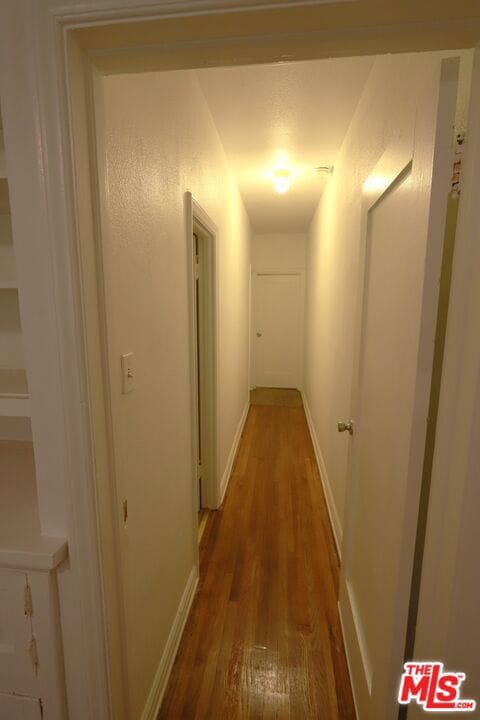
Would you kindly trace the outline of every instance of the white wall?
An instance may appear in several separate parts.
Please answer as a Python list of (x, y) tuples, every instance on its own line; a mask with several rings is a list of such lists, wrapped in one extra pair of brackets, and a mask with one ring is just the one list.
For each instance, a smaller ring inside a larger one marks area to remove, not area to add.
[[(106, 164), (106, 226), (104, 249), (108, 311), (110, 367), (118, 492), (129, 495), (129, 520), (123, 549), (126, 599), (127, 653), (130, 678), (130, 718), (140, 718), (187, 580), (194, 565), (197, 541), (192, 532), (193, 485), (191, 475), (190, 399), (187, 252), (184, 193), (189, 189), (218, 227), (218, 368), (218, 479), (225, 469), (237, 427), (248, 399), (248, 296), (250, 249), (249, 222), (194, 72), (169, 72), (104, 78)], [(120, 394), (120, 354), (134, 351), (136, 360), (136, 390), (127, 396)]]
[(435, 66), (447, 53), (431, 53), (383, 56), (376, 58), (335, 165), (334, 172), (327, 184), (310, 227), (307, 254), (307, 272), (304, 391), (318, 448), (323, 457), (323, 479), (327, 486), (327, 497), (337, 539), (341, 543), (344, 521), (348, 450), (348, 437), (337, 432), (337, 420), (350, 420), (352, 377), (354, 348), (359, 249), (361, 230), (360, 220), (362, 185), (392, 139), (402, 137), (413, 125), (417, 95)]
[(305, 269), (307, 235), (303, 233), (272, 233), (270, 234), (254, 234), (252, 238), (252, 262), (253, 270), (257, 272), (275, 270), (280, 272), (284, 271), (301, 270)]

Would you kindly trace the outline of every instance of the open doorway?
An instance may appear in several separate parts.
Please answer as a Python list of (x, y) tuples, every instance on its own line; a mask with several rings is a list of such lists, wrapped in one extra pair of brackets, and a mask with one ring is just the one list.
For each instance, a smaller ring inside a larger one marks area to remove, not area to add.
[[(170, 364), (171, 358), (160, 354), (163, 349), (154, 348), (168, 365), (170, 376), (166, 379), (174, 386), (176, 379), (176, 372), (181, 363), (193, 357), (192, 372), (188, 386), (189, 390), (193, 389), (193, 401), (192, 406), (196, 409), (192, 415), (194, 444), (196, 451), (193, 456), (194, 462), (194, 484), (192, 498), (196, 517), (200, 506), (204, 505), (218, 507), (223, 493), (219, 493), (216, 486), (212, 489), (211, 485), (213, 478), (217, 484), (222, 474), (220, 488), (226, 487), (235, 454), (235, 449), (243, 428), (244, 413), (241, 402), (235, 405), (234, 412), (230, 412), (230, 406), (223, 407), (221, 416), (222, 420), (218, 429), (220, 438), (223, 431), (229, 438), (217, 455), (211, 450), (214, 445), (214, 434), (209, 435), (208, 428), (212, 426), (209, 422), (206, 410), (210, 404), (211, 409), (215, 409), (215, 389), (216, 385), (215, 378), (209, 377), (208, 373), (212, 371), (215, 361), (215, 354), (218, 342), (213, 345), (207, 342), (207, 350), (205, 350), (205, 339), (209, 333), (209, 327), (213, 334), (215, 326), (215, 317), (213, 311), (215, 304), (212, 294), (213, 281), (210, 285), (210, 292), (208, 288), (208, 283), (202, 284), (202, 277), (206, 278), (202, 270), (207, 270), (207, 277), (215, 257), (215, 240), (217, 233), (211, 221), (201, 210), (199, 206), (196, 210), (192, 200), (191, 227), (187, 227), (187, 261), (191, 264), (192, 272), (190, 287), (185, 283), (185, 279), (178, 271), (181, 262), (185, 259), (182, 253), (178, 253), (179, 244), (172, 241), (172, 238), (177, 239), (177, 227), (172, 220), (173, 215), (165, 220), (165, 216), (155, 215), (155, 223), (151, 223), (157, 233), (162, 220), (166, 229), (161, 241), (167, 246), (173, 255), (167, 259), (172, 263), (164, 263), (164, 273), (162, 279), (168, 292), (172, 295), (176, 292), (179, 301), (175, 308), (178, 313), (178, 317), (168, 315), (162, 316), (162, 322), (170, 332), (172, 328), (170, 324), (180, 320), (179, 327), (184, 332), (187, 306), (185, 300), (190, 290), (192, 297), (190, 312), (193, 319), (190, 336), (191, 344), (189, 348), (193, 348), (193, 356), (186, 353), (185, 337), (170, 336), (175, 342), (175, 349), (181, 348), (182, 353), (178, 352)], [(230, 398), (239, 386), (245, 392), (247, 383), (243, 388), (242, 383), (249, 373), (239, 374), (232, 379), (232, 374), (239, 366), (237, 349), (240, 345), (232, 348), (230, 343), (234, 342), (239, 327), (241, 328), (242, 336), (245, 347), (245, 354), (246, 362), (245, 366), (248, 366), (248, 304), (248, 298), (244, 291), (248, 292), (248, 279), (249, 259), (245, 251), (248, 230), (245, 229), (248, 224), (243, 213), (239, 212), (237, 207), (237, 214), (233, 223), (229, 226), (222, 220), (219, 238), (224, 239), (228, 238), (228, 242), (223, 243), (221, 250), (222, 268), (220, 272), (224, 273), (224, 263), (229, 262), (229, 272), (221, 275), (220, 283), (222, 292), (220, 310), (224, 314), (220, 323), (220, 334), (222, 341), (221, 375), (223, 384), (219, 393), (222, 402)], [(144, 193), (143, 187), (139, 197), (143, 200), (150, 190), (154, 194), (156, 189), (155, 182), (162, 183), (162, 177), (158, 175), (158, 170), (153, 165), (149, 165), (148, 153), (150, 148), (146, 149), (145, 137), (150, 132), (149, 139), (156, 149), (157, 159), (162, 157), (161, 143), (164, 139), (164, 135), (159, 131), (157, 117), (155, 123), (151, 123), (143, 134), (139, 134), (140, 138), (145, 144), (137, 170), (141, 180), (147, 188), (147, 193)], [(199, 180), (198, 185), (210, 204), (206, 206), (213, 217), (222, 216), (222, 205), (228, 208), (230, 214), (234, 203), (231, 198), (235, 198), (238, 203), (238, 196), (232, 190), (231, 197), (224, 201), (227, 193), (223, 191), (222, 184), (228, 177), (228, 172), (223, 175), (219, 175), (220, 179), (217, 183), (216, 192), (209, 194), (208, 184), (202, 185)], [(118, 144), (112, 146), (113, 150), (121, 155), (120, 163), (126, 163), (131, 157), (133, 152), (138, 152), (138, 137), (133, 143), (129, 137), (133, 134), (131, 130), (135, 123), (128, 119), (124, 126), (120, 125), (114, 128), (119, 134), (111, 133), (115, 139), (121, 135), (122, 141), (131, 142), (128, 147)], [(119, 123), (122, 123), (122, 113), (125, 109), (124, 100), (126, 94), (123, 86), (124, 80), (119, 81), (115, 78), (108, 81), (110, 95), (108, 99), (110, 116), (120, 118)], [(189, 605), (193, 597), (194, 588), (196, 583), (196, 575), (191, 573), (188, 577), (187, 592), (182, 594), (180, 606), (183, 614), (180, 620), (175, 619), (176, 635), (177, 640), (179, 639), (183, 622), (184, 622)], [(168, 437), (168, 441), (162, 448), (163, 454), (168, 457), (171, 450), (168, 446), (169, 441), (175, 449), (175, 462), (185, 448), (185, 444), (178, 443), (179, 433), (181, 429), (181, 420), (185, 421), (186, 414), (179, 413), (174, 428), (176, 433), (176, 437), (172, 431)], [(178, 78), (166, 75), (161, 79), (166, 81), (166, 92), (162, 93), (160, 87), (160, 81), (155, 89), (158, 97), (174, 99), (179, 97), (178, 93), (182, 90), (182, 85), (178, 82)], [(182, 524), (175, 525), (176, 518), (173, 511), (170, 518), (166, 518), (165, 526), (168, 530), (168, 538), (172, 548), (177, 549), (171, 538), (176, 542), (179, 534), (178, 527), (188, 527), (184, 516), (182, 516)], [(172, 481), (167, 493), (163, 494), (160, 499), (165, 502), (167, 508), (175, 488), (179, 498), (187, 501), (182, 504), (187, 505), (189, 499), (183, 485), (177, 485)], [(140, 90), (131, 85), (132, 93), (138, 91), (144, 100), (148, 101), (151, 87), (149, 78), (143, 76), (138, 79)], [(175, 557), (173, 562), (166, 561), (166, 566), (171, 576), (175, 575), (178, 566), (182, 566), (182, 570), (185, 574), (185, 556), (188, 561), (188, 551), (181, 558)], [(244, 236), (241, 242), (233, 242), (229, 232), (233, 232), (235, 225), (243, 223)], [(150, 247), (142, 245), (136, 247), (131, 257), (131, 266), (135, 272), (138, 250), (141, 246), (141, 253), (147, 254), (151, 251)], [(341, 378), (342, 385), (350, 389), (344, 379), (349, 377), (349, 369), (346, 364), (350, 360), (349, 356), (339, 355), (338, 363), (343, 362), (347, 370)], [(134, 565), (134, 561), (144, 546), (137, 542), (135, 556), (131, 556), (126, 564), (128, 573)], [(140, 708), (143, 689), (137, 683), (135, 703), (134, 707)], [(167, 381), (161, 388), (161, 392), (166, 396), (169, 401), (178, 399), (169, 393), (170, 388)], [(145, 262), (141, 272), (136, 276), (135, 281), (141, 285), (143, 280), (143, 273), (149, 264)], [(172, 468), (177, 469), (173, 464), (171, 468), (162, 466), (162, 472), (165, 472), (165, 476), (172, 472), (171, 476), (176, 482), (177, 478), (172, 471)], [(138, 198), (122, 198), (127, 203), (131, 203), (136, 212), (138, 205)], [(340, 375), (337, 365), (334, 381), (333, 387), (337, 392)], [(138, 612), (136, 617), (130, 609), (130, 621), (133, 627), (137, 628)], [(175, 187), (176, 193), (174, 202), (176, 215), (174, 219), (178, 219), (178, 186)], [(190, 76), (185, 86), (187, 91), (192, 91), (194, 85)], [(175, 513), (183, 513), (182, 506), (176, 504), (177, 495), (175, 497)], [(158, 553), (156, 547), (151, 559), (155, 564), (158, 560)], [(339, 454), (344, 467), (346, 453), (344, 448)], [(323, 480), (327, 482), (327, 473), (323, 471), (321, 460), (317, 461), (322, 470)], [(334, 430), (334, 424), (330, 423), (326, 433), (330, 435)], [(344, 312), (344, 308), (335, 308), (337, 318)], [(324, 353), (321, 363), (325, 362), (323, 358), (328, 357), (333, 366), (332, 355)], [(151, 206), (152, 214), (158, 212), (157, 205), (153, 202)], [(349, 278), (353, 277), (352, 268), (356, 270), (356, 266), (348, 266)], [(186, 175), (185, 164), (179, 176), (183, 180)], [(147, 311), (147, 298), (142, 296), (143, 308)], [(233, 309), (235, 310), (235, 322), (232, 322), (232, 316), (227, 314)], [(170, 653), (174, 653), (176, 640), (170, 644)], [(178, 142), (174, 133), (175, 145), (174, 152), (178, 152)], [(227, 291), (234, 286), (236, 291), (229, 296)], [(178, 382), (176, 388), (180, 394), (183, 389)], [(138, 186), (134, 185), (132, 189), (134, 195), (138, 190)], [(129, 319), (134, 330), (135, 317)], [(331, 294), (328, 298), (330, 305), (334, 305)], [(218, 460), (219, 472), (215, 472), (216, 462)], [(135, 590), (133, 583), (129, 587), (133, 594)], [(173, 405), (167, 409), (169, 413), (173, 413)], [(117, 166), (112, 165), (112, 173), (116, 172)], [(175, 273), (175, 282), (168, 276)], [(114, 247), (112, 251), (113, 256), (119, 248)], [(122, 175), (118, 172), (117, 181), (122, 179)], [(185, 91), (182, 97), (187, 98), (189, 93)], [(125, 426), (132, 420), (125, 418)], [(310, 360), (314, 359), (314, 353), (309, 354)], [(183, 156), (179, 160), (180, 164), (185, 162)], [(241, 303), (235, 304), (241, 294)], [(312, 425), (312, 436), (315, 437), (315, 430)], [(134, 547), (134, 543), (130, 542), (130, 551)], [(132, 667), (129, 672), (134, 673), (136, 668)], [(167, 131), (172, 132), (171, 126), (167, 126)], [(322, 440), (324, 447), (329, 440)], [(139, 232), (134, 236), (139, 241)], [(334, 488), (334, 492), (341, 494), (339, 490)], [(210, 199), (214, 196), (217, 204)], [(327, 463), (331, 465), (327, 453)], [(159, 684), (155, 692), (160, 692)], [(165, 254), (160, 258), (164, 262)], [(339, 343), (339, 334), (335, 337)], [(167, 293), (162, 299), (167, 300)], [(193, 164), (192, 174), (196, 168)], [(193, 154), (190, 152), (189, 162)], [(193, 190), (197, 197), (197, 189)], [(336, 410), (332, 403), (331, 409)], [(242, 316), (242, 306), (245, 311)], [(331, 248), (333, 255), (335, 248)], [(339, 258), (332, 258), (336, 262)], [(310, 391), (312, 397), (314, 389)], [(186, 477), (182, 476), (182, 483)], [(321, 367), (322, 373), (326, 370)], [(351, 216), (355, 219), (354, 212)], [(336, 277), (332, 272), (331, 277)], [(235, 282), (240, 284), (235, 287)], [(185, 374), (181, 378), (185, 380)], [(164, 422), (164, 416), (160, 419)], [(154, 117), (153, 111), (150, 116)], [(180, 496), (183, 491), (184, 497)], [(166, 216), (168, 211), (164, 210)], [(175, 177), (175, 182), (179, 178)], [(204, 200), (202, 195), (202, 205)], [(154, 257), (156, 263), (158, 259)], [(166, 557), (162, 557), (162, 562)], [(150, 462), (150, 466), (154, 463)]]
[(192, 336), (191, 350), (192, 358), (192, 373), (191, 386), (193, 390), (192, 406), (193, 410), (192, 436), (195, 448), (195, 470), (197, 505), (199, 524), (199, 541), (204, 529), (208, 510), (217, 508), (219, 503), (215, 459), (216, 435), (216, 308), (215, 252), (217, 228), (210, 217), (192, 197), (191, 193), (186, 193), (187, 213), (187, 231), (191, 245), (191, 302)]
[[(146, 435), (135, 428), (151, 431), (167, 462), (148, 462), (155, 478), (143, 496), (149, 510), (163, 513), (155, 518), (155, 532), (130, 567), (137, 572), (128, 601), (142, 599), (132, 610), (139, 624), (130, 631), (128, 648), (111, 643), (116, 631), (115, 605), (126, 600), (112, 570), (112, 544), (98, 521), (101, 509), (122, 527), (122, 504), (105, 503), (112, 476), (105, 409), (108, 380), (103, 354), (105, 328), (98, 320), (103, 288), (93, 282), (98, 254), (97, 173), (92, 139), (92, 86), (97, 76), (179, 69), (387, 53), (393, 69), (389, 81), (365, 98), (357, 115), (358, 146), (337, 193), (340, 232), (324, 234), (322, 212), (315, 221), (320, 236), (331, 239), (307, 263), (326, 270), (316, 282), (307, 281), (307, 295), (318, 308), (333, 309), (328, 327), (313, 316), (307, 333), (306, 360), (314, 382), (310, 389), (312, 422), (317, 427), (338, 518), (338, 540), (341, 547), (346, 489), (342, 483), (348, 435), (337, 435), (331, 419), (349, 421), (350, 281), (359, 252), (354, 233), (360, 209), (358, 187), (370, 170), (356, 160), (377, 157), (381, 139), (403, 137), (398, 121), (411, 107), (406, 96), (419, 77), (416, 63), (423, 51), (474, 47), (480, 40), (478, 9), (473, 2), (348, 2), (244, 0), (46, 0), (40, 3), (1, 3), (1, 101), (6, 133), (9, 184), (22, 325), (27, 360), (37, 482), (32, 496), (46, 533), (68, 537), (69, 559), (58, 572), (68, 707), (71, 718), (124, 718), (126, 711), (116, 692), (133, 682), (131, 717), (153, 718), (159, 695), (149, 689), (162, 687), (196, 582), (197, 512), (192, 492), (189, 422), (183, 410), (190, 403), (185, 228), (180, 221), (178, 237), (163, 213), (166, 199), (155, 192), (161, 176), (175, 165), (158, 154), (124, 198), (135, 194), (136, 209), (154, 219), (156, 233), (149, 249), (161, 243), (165, 275), (152, 252), (142, 273), (144, 285), (168, 291), (144, 306), (131, 284), (123, 286), (125, 315), (152, 307), (150, 327), (162, 340), (136, 351), (138, 392), (123, 403), (131, 411), (140, 393), (159, 397), (166, 414), (147, 423), (127, 414), (124, 445), (128, 455), (129, 435), (136, 436), (143, 456)], [(443, 657), (453, 649), (452, 666), (467, 673), (472, 695), (478, 690), (478, 561), (478, 533), (470, 488), (478, 488), (478, 398), (480, 275), (479, 249), (480, 107), (475, 97), (464, 160), (466, 182), (461, 197), (438, 426), (433, 464), (431, 509), (428, 514), (429, 591), (419, 607), (417, 657)], [(222, 478), (246, 400), (239, 394), (219, 422), (218, 473)], [(217, 194), (227, 206), (226, 182), (206, 193), (188, 183), (184, 171), (181, 192), (174, 194), (183, 213), (183, 194), (189, 187), (215, 220), (220, 209), (211, 202)], [(232, 346), (227, 367), (219, 367), (219, 397), (231, 395), (234, 360), (244, 363), (240, 348)], [(193, 93), (174, 131), (177, 137), (190, 117), (198, 124), (198, 104)], [(276, 95), (279, 119), (293, 108), (283, 87)], [(401, 52), (416, 54), (407, 74), (395, 64)], [(316, 122), (333, 108), (320, 90), (311, 94), (321, 102)], [(213, 172), (203, 156), (189, 151), (189, 171), (200, 165)], [(119, 677), (118, 666), (133, 657), (132, 678)], [(167, 113), (175, 107), (163, 94), (156, 96)], [(118, 390), (119, 357), (115, 355), (113, 387)], [(18, 506), (16, 502), (11, 525), (20, 530)], [(141, 132), (130, 158), (146, 144)], [(132, 472), (134, 486), (144, 491), (142, 478)], [(144, 376), (144, 357), (153, 357), (152, 366)], [(127, 128), (132, 136), (141, 125), (137, 119)], [(328, 385), (328, 358), (336, 375)], [(230, 307), (232, 298), (221, 295), (221, 307)], [(244, 262), (237, 257), (238, 277), (243, 277)], [(221, 227), (220, 238), (232, 238), (232, 232)], [(478, 63), (473, 95), (479, 96)], [(14, 472), (5, 487), (18, 485)], [(129, 504), (130, 520), (136, 516), (135, 504)], [(311, 337), (312, 326), (324, 332)], [(14, 606), (22, 613), (22, 598)], [(471, 657), (465, 664), (465, 645)]]

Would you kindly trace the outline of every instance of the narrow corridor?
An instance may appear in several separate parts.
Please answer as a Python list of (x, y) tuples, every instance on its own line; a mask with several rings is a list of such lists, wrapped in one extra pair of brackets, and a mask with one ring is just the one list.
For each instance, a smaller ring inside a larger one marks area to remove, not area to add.
[(210, 514), (200, 545), (201, 575), (198, 593), (184, 633), (158, 720), (205, 718), (213, 720), (259, 718), (349, 720), (355, 717), (337, 607), (339, 566), (313, 449), (300, 396), (297, 391), (270, 391), (252, 392), (252, 402), (225, 502), (221, 510)]

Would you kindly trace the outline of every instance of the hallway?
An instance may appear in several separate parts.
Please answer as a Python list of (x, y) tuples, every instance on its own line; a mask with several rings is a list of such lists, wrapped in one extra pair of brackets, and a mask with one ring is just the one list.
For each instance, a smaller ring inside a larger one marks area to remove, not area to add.
[(305, 414), (297, 391), (268, 392), (252, 393), (252, 401), (224, 505), (219, 511), (211, 513), (200, 545), (201, 575), (199, 587), (172, 672), (158, 720), (205, 718), (218, 719), (273, 718), (347, 720), (355, 717), (337, 607), (339, 566)]

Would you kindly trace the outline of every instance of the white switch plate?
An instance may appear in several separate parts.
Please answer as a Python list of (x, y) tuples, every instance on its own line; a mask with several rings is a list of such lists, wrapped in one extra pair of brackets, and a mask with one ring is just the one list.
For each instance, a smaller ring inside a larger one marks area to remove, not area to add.
[(122, 394), (127, 394), (135, 389), (134, 355), (133, 353), (128, 353), (121, 356), (122, 378)]

